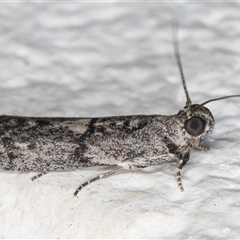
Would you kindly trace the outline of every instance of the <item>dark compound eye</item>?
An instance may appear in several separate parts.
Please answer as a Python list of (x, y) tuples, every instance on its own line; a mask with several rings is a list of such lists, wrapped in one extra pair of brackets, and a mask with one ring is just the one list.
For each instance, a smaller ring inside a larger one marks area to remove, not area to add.
[(204, 131), (205, 129), (206, 123), (202, 118), (195, 116), (185, 121), (184, 127), (187, 132), (192, 136), (197, 136), (201, 135)]

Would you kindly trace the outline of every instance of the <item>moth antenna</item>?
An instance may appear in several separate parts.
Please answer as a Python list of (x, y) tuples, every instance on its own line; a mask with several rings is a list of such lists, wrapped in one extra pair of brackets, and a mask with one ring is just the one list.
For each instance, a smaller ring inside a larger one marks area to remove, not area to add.
[(240, 97), (240, 94), (235, 94), (237, 95), (232, 95), (216, 98), (214, 98), (206, 101), (199, 105), (199, 107), (200, 107), (207, 104), (207, 103), (220, 100), (230, 98), (236, 97)]
[(203, 106), (211, 102), (225, 99), (229, 98), (240, 97), (240, 94), (235, 94), (237, 95), (232, 95), (216, 98), (210, 99), (200, 104), (195, 108), (191, 111), (195, 111), (202, 107)]
[(186, 106), (184, 107), (188, 108), (190, 107), (192, 103), (188, 92), (184, 75), (182, 67), (180, 55), (179, 51), (178, 36), (178, 22), (176, 21), (175, 20), (172, 24), (172, 38), (174, 50), (174, 52), (178, 67), (180, 72), (182, 84), (183, 86), (187, 101), (186, 102)]

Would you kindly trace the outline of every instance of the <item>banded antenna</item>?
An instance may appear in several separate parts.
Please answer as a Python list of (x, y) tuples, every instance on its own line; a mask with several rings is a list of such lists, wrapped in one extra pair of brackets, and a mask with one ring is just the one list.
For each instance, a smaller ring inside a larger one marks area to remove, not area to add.
[(189, 109), (192, 103), (188, 92), (186, 83), (184, 75), (182, 66), (181, 61), (179, 50), (178, 37), (178, 22), (176, 21), (175, 20), (172, 24), (172, 38), (174, 50), (174, 52), (177, 63), (180, 73), (182, 84), (186, 97), (186, 99), (187, 99), (185, 108)]
[(240, 94), (235, 94), (237, 95), (230, 95), (222, 97), (214, 98), (206, 101), (199, 105), (199, 107), (200, 107), (210, 102), (216, 101), (224, 99), (236, 97), (240, 97)]
[[(186, 83), (185, 79), (181, 62), (180, 54), (179, 50), (178, 37), (178, 22), (176, 21), (175, 20), (172, 24), (172, 36), (174, 51), (175, 56), (180, 73), (181, 77), (181, 79), (184, 91), (187, 99), (185, 108), (187, 109), (190, 108), (190, 107), (192, 103), (188, 92)], [(225, 99), (229, 98), (240, 97), (240, 94), (235, 94), (237, 95), (230, 95), (216, 98), (210, 99), (202, 103), (196, 107), (193, 111), (195, 111), (201, 107), (211, 102)]]

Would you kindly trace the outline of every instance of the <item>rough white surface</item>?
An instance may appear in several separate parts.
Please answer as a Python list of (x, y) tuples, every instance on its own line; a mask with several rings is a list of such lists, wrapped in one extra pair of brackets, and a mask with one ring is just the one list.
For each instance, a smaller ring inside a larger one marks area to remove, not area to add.
[[(88, 117), (95, 116), (144, 114), (175, 114), (185, 105), (185, 99), (172, 49), (170, 20), (179, 19), (180, 27), (179, 37), (182, 60), (189, 91), (194, 103), (200, 103), (210, 98), (226, 95), (240, 93), (240, 32), (239, 3), (142, 3), (138, 2), (126, 3), (75, 3), (0, 3), (0, 96), (1, 114), (36, 116)], [(122, 173), (96, 182), (83, 189), (75, 199), (72, 195), (75, 189), (84, 181), (106, 170), (106, 168), (94, 168), (84, 169), (77, 172), (55, 173), (49, 174), (32, 183), (29, 178), (35, 174), (0, 173), (0, 238), (178, 238), (240, 238), (240, 120), (240, 99), (230, 99), (209, 104), (216, 121), (214, 133), (206, 139), (205, 143), (211, 147), (209, 152), (192, 151), (190, 160), (182, 172), (182, 179), (185, 189), (182, 194), (177, 187), (174, 165), (164, 165), (133, 172)]]

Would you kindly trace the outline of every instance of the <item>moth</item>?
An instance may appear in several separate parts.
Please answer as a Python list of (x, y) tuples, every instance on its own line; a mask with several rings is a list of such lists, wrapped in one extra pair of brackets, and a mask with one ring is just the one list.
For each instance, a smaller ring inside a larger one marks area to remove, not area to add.
[(30, 172), (39, 173), (31, 179), (34, 180), (50, 172), (59, 171), (70, 171), (79, 169), (83, 167), (100, 166), (117, 166), (112, 170), (99, 175), (91, 179), (80, 185), (74, 193), (75, 197), (81, 189), (90, 183), (102, 178), (112, 175), (125, 170), (132, 170), (170, 162), (177, 162), (177, 168), (176, 176), (179, 189), (184, 191), (181, 181), (180, 171), (188, 161), (190, 156), (190, 152), (193, 147), (204, 151), (209, 149), (201, 144), (202, 139), (213, 131), (215, 122), (211, 112), (205, 105), (210, 102), (233, 97), (239, 97), (240, 95), (233, 95), (211, 99), (200, 104), (192, 104), (188, 93), (181, 62), (180, 57), (176, 31), (173, 31), (173, 41), (174, 51), (181, 77), (182, 84), (187, 99), (185, 107), (176, 114), (171, 116), (157, 115), (144, 115), (91, 118), (46, 118), (11, 116), (0, 115), (0, 169), (25, 173)]

